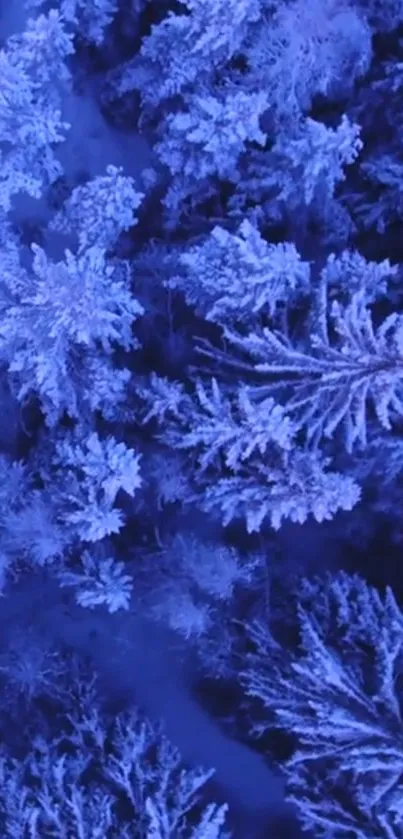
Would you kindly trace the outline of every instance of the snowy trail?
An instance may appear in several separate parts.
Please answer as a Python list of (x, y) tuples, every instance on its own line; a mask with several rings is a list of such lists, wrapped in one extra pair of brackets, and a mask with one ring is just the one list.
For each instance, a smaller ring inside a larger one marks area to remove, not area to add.
[(185, 761), (194, 766), (199, 765), (216, 770), (214, 780), (231, 809), (237, 811), (237, 819), (249, 824), (249, 832), (236, 833), (243, 839), (253, 839), (253, 824), (273, 819), (290, 816), (290, 811), (284, 800), (284, 789), (282, 780), (259, 755), (243, 744), (229, 738), (193, 697), (184, 675), (182, 659), (176, 654), (171, 634), (138, 614), (122, 612), (111, 615), (101, 609), (93, 611), (79, 607), (72, 603), (65, 605), (61, 602), (61, 592), (55, 583), (44, 581), (33, 589), (23, 585), (8, 599), (2, 601), (1, 619), (8, 633), (13, 633), (13, 627), (30, 625), (51, 643), (72, 648), (92, 657), (100, 677), (100, 686), (109, 700), (122, 697), (142, 707), (150, 718), (156, 720), (162, 719), (167, 736), (180, 751)]

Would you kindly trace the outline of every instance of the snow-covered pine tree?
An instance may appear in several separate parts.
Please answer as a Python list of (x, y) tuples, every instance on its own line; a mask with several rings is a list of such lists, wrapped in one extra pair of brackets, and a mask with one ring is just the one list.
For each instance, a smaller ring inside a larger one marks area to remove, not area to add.
[(69, 126), (62, 118), (61, 86), (69, 81), (69, 74), (65, 61), (74, 51), (71, 35), (65, 30), (63, 19), (56, 11), (52, 10), (46, 15), (41, 15), (36, 19), (29, 19), (23, 34), (11, 36), (0, 51), (0, 70), (2, 81), (0, 96), (0, 139), (2, 148), (0, 158), (0, 208), (6, 211), (10, 209), (13, 196), (21, 192), (26, 192), (34, 198), (39, 198), (45, 188), (61, 175), (62, 169), (54, 154), (54, 146), (63, 141)]
[(317, 837), (369, 839), (401, 839), (403, 790), (402, 781), (403, 741), (401, 671), (403, 656), (403, 614), (390, 588), (382, 595), (358, 576), (341, 572), (300, 583), (297, 594), (300, 646), (296, 655), (274, 650), (268, 627), (257, 623), (249, 627), (252, 651), (242, 674), (242, 680), (250, 700), (260, 705), (255, 732), (259, 736), (272, 727), (291, 733), (296, 743), (294, 753), (285, 763), (290, 798), (298, 809), (303, 827), (312, 830)]

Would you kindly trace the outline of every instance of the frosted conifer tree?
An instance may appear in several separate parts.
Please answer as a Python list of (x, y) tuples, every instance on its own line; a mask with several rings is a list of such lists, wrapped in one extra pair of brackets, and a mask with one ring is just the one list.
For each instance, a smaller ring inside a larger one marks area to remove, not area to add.
[(51, 481), (55, 489), (55, 508), (58, 520), (62, 522), (73, 539), (78, 538), (83, 541), (96, 542), (110, 534), (119, 532), (124, 523), (123, 513), (115, 504), (117, 494), (121, 489), (131, 497), (142, 484), (140, 472), (140, 456), (133, 450), (111, 436), (101, 440), (96, 432), (86, 433), (84, 429), (77, 428), (70, 439), (66, 436), (58, 441), (53, 456), (41, 471), (47, 482)]
[[(58, 676), (67, 699), (62, 736), (54, 738), (36, 730), (29, 746), (15, 758), (4, 747), (0, 756), (0, 828), (7, 839), (19, 839), (28, 835), (34, 839), (74, 836), (81, 837), (104, 837), (118, 835), (123, 839), (159, 839), (163, 836), (179, 839), (231, 839), (224, 827), (228, 807), (210, 802), (204, 788), (215, 771), (185, 766), (178, 750), (165, 737), (162, 729), (145, 718), (134, 708), (117, 716), (112, 722), (101, 710), (93, 678), (82, 672), (76, 663), (73, 691), (68, 681), (68, 673)], [(44, 681), (41, 693), (45, 696), (51, 694), (51, 688)], [(91, 780), (86, 776), (90, 767)]]
[(242, 387), (235, 398), (222, 392), (214, 379), (210, 391), (198, 381), (194, 398), (178, 385), (153, 376), (148, 387), (141, 390), (141, 394), (149, 410), (144, 414), (144, 423), (156, 416), (160, 424), (160, 437), (169, 447), (187, 451), (196, 493), (187, 500), (201, 504), (204, 509), (216, 512), (225, 525), (238, 518), (245, 519), (249, 532), (259, 531), (266, 517), (275, 529), (279, 528), (283, 518), (302, 523), (312, 514), (318, 522), (331, 518), (340, 509), (351, 510), (360, 498), (359, 488), (352, 478), (328, 470), (330, 460), (317, 454), (298, 450), (295, 440), (296, 428), (281, 406), (271, 398), (255, 400), (247, 387)]
[(354, 162), (362, 148), (359, 126), (344, 116), (336, 129), (309, 118), (299, 121), (294, 129), (279, 130), (272, 146), (266, 150), (254, 149), (240, 161), (240, 176), (234, 193), (229, 202), (229, 213), (238, 219), (246, 215), (259, 224), (289, 220), (299, 227), (303, 224), (308, 211), (323, 224), (332, 214), (336, 185), (345, 179), (345, 168)]
[(2, 80), (0, 95), (0, 139), (2, 147), (0, 158), (0, 208), (10, 210), (12, 196), (22, 191), (27, 192), (34, 198), (39, 198), (44, 188), (60, 176), (62, 169), (53, 152), (53, 147), (64, 140), (69, 125), (62, 120), (60, 84), (66, 83), (70, 77), (64, 60), (74, 52), (71, 36), (65, 31), (62, 19), (53, 9), (47, 16), (41, 15), (35, 20), (29, 19), (24, 33), (9, 37), (5, 49), (0, 50), (0, 72)]
[(350, 3), (337, 0), (313, 0), (308, 4), (301, 0), (289, 3), (275, 3), (275, 10), (272, 15), (265, 13), (263, 26), (260, 20), (251, 26), (244, 47), (248, 65), (245, 83), (251, 90), (263, 88), (268, 92), (270, 102), (280, 120), (294, 118), (309, 110), (314, 97), (319, 94), (336, 97), (352, 84), (354, 79), (364, 74), (368, 69), (372, 54), (371, 31), (363, 15)]
[[(365, 446), (367, 439), (367, 421), (368, 403), (372, 405), (379, 423), (388, 431), (403, 413), (402, 315), (391, 313), (376, 327), (373, 322), (373, 316), (367, 290), (364, 285), (358, 290), (346, 295), (345, 300), (332, 298), (332, 289), (328, 287), (332, 272), (329, 265), (323, 272), (313, 301), (304, 339), (293, 342), (289, 335), (266, 327), (246, 337), (226, 330), (225, 335), (238, 349), (251, 355), (254, 360), (253, 368), (261, 378), (261, 383), (252, 389), (256, 397), (263, 398), (271, 394), (277, 398), (299, 429), (305, 429), (308, 443), (317, 446), (323, 437), (330, 438), (341, 427), (343, 440), (348, 452), (357, 444)], [(381, 265), (380, 278), (384, 270)], [(331, 266), (335, 272), (335, 262)]]
[[(349, 85), (367, 70), (371, 56), (371, 31), (364, 17), (348, 3), (335, 0), (316, 0), (308, 6), (299, 0), (290, 3), (235, 0), (226, 1), (182, 0), (185, 14), (170, 14), (160, 23), (152, 27), (151, 32), (143, 41), (139, 56), (123, 65), (111, 78), (118, 96), (132, 89), (139, 89), (145, 108), (154, 109), (178, 94), (184, 96), (193, 91), (196, 82), (213, 92), (215, 74), (218, 68), (221, 74), (249, 91), (267, 90), (270, 105), (289, 115), (309, 109), (313, 97), (320, 92), (330, 94), (338, 93), (342, 84)], [(246, 67), (241, 72), (229, 63), (238, 57), (243, 57)]]
[[(84, 402), (100, 400), (101, 394), (97, 390), (92, 397), (90, 383), (81, 381), (86, 368), (86, 356), (97, 350), (100, 361), (100, 373), (103, 368), (101, 347), (105, 356), (112, 353), (114, 346), (122, 346), (127, 350), (136, 344), (131, 327), (133, 321), (144, 311), (137, 300), (131, 295), (127, 280), (127, 266), (123, 263), (108, 261), (104, 249), (94, 245), (77, 255), (66, 249), (64, 261), (53, 263), (39, 245), (33, 245), (33, 276), (27, 271), (23, 272), (24, 280), (8, 306), (4, 306), (3, 320), (0, 329), (0, 355), (7, 363), (18, 398), (22, 401), (32, 393), (39, 394), (49, 425), (54, 425), (65, 411), (72, 416), (79, 416)], [(117, 375), (122, 384), (127, 375), (121, 370)]]
[(285, 765), (290, 796), (299, 811), (303, 826), (319, 837), (343, 837), (401, 839), (403, 789), (402, 780), (403, 742), (401, 672), (403, 657), (403, 614), (390, 588), (382, 595), (359, 577), (339, 572), (336, 576), (304, 581), (298, 590), (298, 614), (301, 644), (296, 656), (274, 655), (271, 637), (263, 625), (255, 624), (249, 628), (251, 644), (255, 648), (241, 677), (248, 695), (267, 711), (268, 718), (256, 724), (257, 735), (274, 726), (290, 732), (296, 741), (296, 749)]
[(76, 187), (57, 215), (52, 220), (49, 228), (66, 234), (73, 233), (77, 236), (80, 250), (82, 251), (95, 246), (106, 249), (112, 247), (116, 242), (120, 233), (137, 224), (135, 213), (142, 201), (143, 193), (136, 192), (133, 179), (123, 174), (122, 167), (107, 166), (106, 175), (99, 176), (81, 186)]
[(170, 14), (160, 23), (152, 27), (150, 35), (144, 39), (139, 54), (111, 74), (110, 82), (118, 96), (138, 88), (145, 108), (155, 109), (175, 95), (193, 92), (196, 83), (201, 84), (208, 90), (210, 78), (218, 68), (222, 68), (239, 51), (250, 24), (260, 20), (262, 0), (185, 0), (181, 0), (184, 14)]
[(184, 250), (179, 256), (180, 273), (166, 282), (172, 288), (178, 288), (185, 295), (187, 302), (207, 319), (223, 324), (254, 322), (264, 312), (273, 315), (278, 305), (307, 292), (310, 280), (310, 265), (302, 260), (294, 245), (289, 242), (272, 245), (265, 241), (255, 227), (245, 220), (234, 234), (216, 226), (202, 243)]
[(212, 188), (212, 178), (236, 182), (238, 175), (237, 162), (247, 143), (252, 141), (263, 146), (267, 138), (260, 126), (259, 119), (268, 108), (268, 99), (265, 92), (251, 93), (230, 89), (218, 95), (194, 95), (187, 98), (187, 110), (166, 117), (162, 140), (154, 147), (161, 161), (170, 171), (173, 179), (163, 203), (169, 212), (168, 221), (171, 226), (181, 211), (181, 205), (188, 198), (196, 204), (210, 196)]
[[(52, 5), (57, 7), (61, 15), (68, 26), (79, 32), (80, 36), (100, 46), (104, 38), (105, 30), (112, 21), (118, 9), (118, 0), (52, 0)], [(25, 7), (30, 10), (39, 8), (45, 5), (46, 0), (25, 0)]]

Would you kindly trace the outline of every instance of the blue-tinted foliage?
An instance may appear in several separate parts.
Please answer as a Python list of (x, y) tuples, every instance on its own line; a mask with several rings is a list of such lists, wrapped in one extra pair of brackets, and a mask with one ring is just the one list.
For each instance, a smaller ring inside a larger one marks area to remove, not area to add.
[(0, 6), (0, 718), (0, 835), (8, 839), (244, 839), (298, 835), (299, 824), (313, 837), (343, 839), (402, 839), (402, 676), (401, 545), (403, 389), (402, 200), (402, 1), (392, 0), (28, 0)]
[[(68, 26), (79, 32), (81, 36), (96, 44), (101, 44), (104, 38), (105, 30), (113, 19), (118, 9), (118, 4), (117, 0), (54, 0), (52, 6), (58, 8), (64, 20)], [(45, 5), (46, 0), (25, 0), (25, 5), (29, 10), (38, 9)]]
[[(0, 808), (0, 823), (3, 834), (11, 839), (36, 839), (73, 836), (112, 839), (116, 836), (145, 838), (164, 836), (221, 839), (228, 835), (222, 830), (227, 807), (209, 804), (203, 808), (203, 788), (214, 771), (190, 770), (184, 767), (179, 751), (168, 741), (158, 725), (154, 725), (135, 711), (118, 715), (113, 722), (101, 711), (97, 694), (91, 682), (85, 683), (85, 673), (77, 672), (79, 680), (71, 690), (61, 736), (45, 736), (37, 729), (30, 751), (16, 759), (3, 752), (0, 758), (1, 795)], [(52, 694), (52, 685), (48, 687), (45, 680), (41, 685), (42, 693)], [(63, 692), (63, 674), (59, 674), (59, 693)], [(123, 819), (118, 812), (123, 803), (127, 814)], [(85, 779), (89, 769), (92, 780)]]
[(301, 811), (302, 824), (313, 829), (316, 836), (396, 837), (400, 836), (402, 791), (401, 778), (401, 687), (399, 678), (402, 656), (403, 632), (403, 615), (390, 589), (382, 596), (359, 577), (340, 573), (336, 576), (304, 581), (298, 592), (298, 612), (301, 642), (299, 652), (286, 662), (283, 656), (273, 656), (272, 638), (262, 625), (251, 625), (250, 636), (254, 649), (242, 677), (248, 695), (263, 704), (268, 720), (257, 723), (257, 734), (271, 727), (271, 713), (275, 715), (274, 726), (293, 731), (297, 747), (286, 765), (290, 795)]
[(69, 81), (69, 75), (65, 63), (66, 58), (74, 52), (71, 36), (64, 30), (62, 19), (53, 9), (48, 15), (29, 20), (26, 31), (21, 35), (12, 36), (0, 53), (2, 84), (0, 103), (0, 206), (2, 210), (10, 210), (12, 196), (25, 191), (35, 198), (39, 198), (45, 185), (53, 182), (62, 173), (62, 169), (53, 152), (53, 146), (63, 141), (69, 126), (62, 118), (60, 85)]
[(264, 240), (257, 229), (245, 220), (234, 234), (220, 227), (215, 227), (205, 241), (180, 254), (179, 259), (180, 274), (167, 280), (169, 287), (181, 289), (188, 303), (193, 306), (208, 320), (228, 325), (239, 322), (245, 325), (254, 321), (262, 311), (273, 315), (278, 305), (286, 303), (295, 296), (301, 295), (309, 289), (309, 264), (301, 259), (294, 245), (288, 242), (272, 245)]
[[(371, 399), (377, 420), (388, 430), (402, 415), (401, 388), (402, 363), (401, 358), (401, 316), (397, 313), (390, 314), (375, 328), (370, 305), (375, 294), (381, 295), (384, 275), (394, 273), (389, 263), (377, 265), (366, 264), (356, 256), (344, 253), (338, 261), (331, 257), (321, 274), (313, 300), (305, 334), (296, 341), (292, 341), (287, 328), (282, 333), (265, 327), (245, 336), (226, 329), (225, 335), (238, 349), (251, 355), (254, 360), (254, 369), (259, 375), (262, 382), (252, 390), (259, 398), (275, 393), (299, 429), (305, 429), (308, 444), (318, 445), (322, 437), (332, 437), (337, 429), (342, 425), (344, 442), (349, 452), (357, 442), (364, 446), (367, 441), (367, 405)], [(352, 283), (347, 284), (347, 274), (358, 267), (363, 276), (355, 277), (356, 289)]]

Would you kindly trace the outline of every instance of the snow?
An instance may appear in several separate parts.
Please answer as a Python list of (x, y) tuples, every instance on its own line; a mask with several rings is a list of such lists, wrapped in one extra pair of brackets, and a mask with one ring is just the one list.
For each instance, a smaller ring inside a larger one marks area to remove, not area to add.
[(122, 132), (108, 124), (100, 111), (97, 101), (97, 94), (101, 81), (94, 77), (87, 80), (84, 88), (80, 94), (73, 91), (64, 100), (63, 117), (71, 126), (66, 143), (59, 146), (57, 155), (63, 166), (66, 176), (69, 181), (80, 172), (85, 172), (91, 177), (105, 173), (107, 165), (123, 166), (125, 174), (134, 177), (140, 187), (140, 172), (151, 165), (152, 153), (144, 137), (139, 134)]
[(0, 43), (12, 35), (19, 32), (23, 31), (27, 17), (27, 11), (24, 7), (24, 0), (0, 0)]
[(100, 677), (100, 684), (106, 699), (113, 701), (123, 700), (141, 707), (152, 720), (162, 719), (167, 735), (190, 765), (216, 769), (215, 780), (230, 808), (248, 813), (248, 823), (261, 819), (267, 812), (272, 816), (286, 814), (282, 780), (275, 774), (259, 755), (246, 746), (227, 737), (193, 697), (185, 676), (183, 663), (174, 634), (155, 625), (138, 609), (109, 615), (103, 608), (91, 610), (79, 607), (72, 600), (67, 602), (56, 583), (38, 575), (36, 580), (26, 578), (13, 588), (10, 596), (2, 599), (0, 638), (4, 629), (12, 633), (14, 626), (23, 631), (22, 620), (42, 633), (47, 642), (74, 649), (93, 658)]

